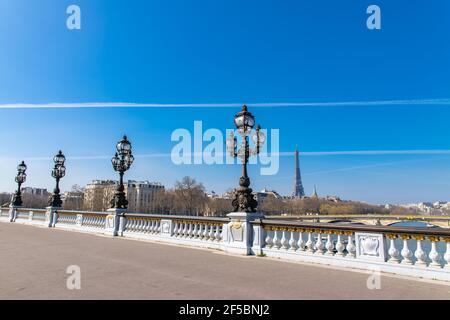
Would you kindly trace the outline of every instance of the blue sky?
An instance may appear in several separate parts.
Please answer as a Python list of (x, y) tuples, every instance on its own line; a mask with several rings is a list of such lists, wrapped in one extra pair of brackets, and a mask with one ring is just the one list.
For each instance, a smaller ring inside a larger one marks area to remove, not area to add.
[[(262, 127), (280, 129), (280, 152), (292, 151), (297, 143), (302, 153), (301, 165), (305, 188), (308, 194), (316, 184), (320, 193), (378, 203), (450, 200), (450, 154), (443, 152), (432, 154), (413, 152), (407, 150), (450, 150), (448, 122), (450, 113), (450, 62), (450, 4), (444, 0), (434, 0), (432, 6), (423, 1), (203, 1), (35, 0), (0, 1), (0, 104), (114, 102), (169, 104), (248, 104)], [(174, 145), (170, 140), (171, 133), (178, 128), (192, 129), (194, 120), (202, 120), (204, 128), (230, 129), (236, 108), (211, 107), (207, 108), (182, 108), (0, 109), (0, 136), (2, 143), (0, 154), (0, 190), (11, 191), (17, 162), (25, 157), (29, 166), (27, 186), (52, 187), (49, 157), (61, 148), (69, 158), (67, 175), (62, 184), (66, 190), (74, 183), (85, 184), (94, 178), (115, 178), (107, 157), (113, 154), (115, 143), (123, 133), (128, 133), (137, 155), (168, 154)], [(191, 175), (202, 181), (207, 189), (222, 192), (238, 183), (239, 166), (174, 166), (168, 156), (139, 157), (126, 177), (160, 181), (169, 186), (184, 175)], [(279, 174), (273, 176), (261, 176), (257, 167), (250, 169), (254, 189), (269, 188), (284, 194), (292, 193), (293, 158), (285, 156), (281, 158)], [(366, 8), (371, 4), (379, 5), (382, 12), (382, 30), (371, 31), (366, 28)], [(79, 4), (82, 14), (82, 30), (66, 29), (66, 8), (71, 4)], [(309, 152), (362, 151), (396, 150), (401, 153), (313, 155)], [(413, 103), (346, 104), (341, 102), (407, 100)], [(314, 103), (309, 106), (278, 107), (277, 103)], [(258, 103), (274, 103), (271, 107), (259, 108)]]

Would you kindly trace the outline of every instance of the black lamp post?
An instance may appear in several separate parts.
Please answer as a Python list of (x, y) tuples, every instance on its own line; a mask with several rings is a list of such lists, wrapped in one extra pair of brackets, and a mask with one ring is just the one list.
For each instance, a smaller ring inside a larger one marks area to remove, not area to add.
[(114, 197), (111, 202), (112, 208), (121, 209), (127, 209), (128, 203), (125, 195), (124, 188), (123, 180), (124, 172), (128, 170), (131, 166), (134, 160), (132, 153), (131, 143), (128, 141), (127, 136), (124, 136), (122, 140), (117, 143), (115, 156), (111, 160), (114, 170), (119, 173), (120, 180), (115, 193)]
[(12, 205), (18, 207), (22, 206), (23, 202), (22, 203), (21, 192), (21, 186), (26, 180), (26, 173), (27, 167), (24, 162), (23, 160), (18, 166), (17, 169), (17, 174), (15, 178), (15, 180), (18, 185), (17, 190), (14, 195), (12, 202)]
[(65, 176), (66, 168), (64, 165), (66, 159), (61, 150), (57, 155), (55, 155), (53, 159), (55, 164), (53, 169), (52, 172), (52, 176), (56, 181), (56, 185), (51, 198), (50, 199), (49, 204), (51, 207), (58, 208), (62, 207), (62, 201), (60, 195), (59, 183), (60, 179), (64, 177)]
[(264, 145), (266, 138), (259, 125), (257, 126), (256, 131), (252, 136), (252, 139), (255, 145), (254, 149), (250, 148), (248, 138), (252, 133), (255, 123), (255, 118), (247, 109), (245, 104), (240, 112), (235, 116), (234, 122), (238, 132), (242, 139), (241, 147), (238, 149), (237, 144), (237, 140), (232, 131), (227, 141), (227, 149), (232, 157), (239, 157), (242, 161), (243, 166), (242, 171), (242, 175), (239, 181), (240, 187), (235, 190), (234, 197), (232, 204), (235, 212), (256, 212), (257, 206), (258, 204), (253, 195), (250, 187), (250, 180), (247, 173), (247, 165), (249, 157), (253, 155), (258, 155), (262, 146)]

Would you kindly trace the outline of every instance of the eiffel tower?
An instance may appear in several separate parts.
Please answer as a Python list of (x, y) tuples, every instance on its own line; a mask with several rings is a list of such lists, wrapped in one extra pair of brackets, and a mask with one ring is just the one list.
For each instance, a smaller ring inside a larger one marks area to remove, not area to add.
[(296, 198), (300, 198), (304, 196), (305, 196), (304, 189), (302, 183), (300, 171), (299, 160), (299, 153), (298, 148), (296, 145), (295, 156), (295, 173), (294, 180), (293, 197)]

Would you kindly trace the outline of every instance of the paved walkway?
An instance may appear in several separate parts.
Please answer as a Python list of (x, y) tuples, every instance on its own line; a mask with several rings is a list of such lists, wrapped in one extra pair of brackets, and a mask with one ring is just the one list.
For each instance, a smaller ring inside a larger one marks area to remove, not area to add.
[[(206, 299), (418, 299), (450, 299), (450, 286), (436, 283), (382, 276), (380, 290), (367, 290), (367, 274), (316, 266), (275, 261), (267, 258), (231, 256), (211, 251), (116, 238), (103, 237), (94, 235), (7, 223), (0, 223), (0, 299)], [(66, 285), (67, 277), (66, 270), (69, 265), (78, 265), (81, 269), (81, 290), (67, 290)]]

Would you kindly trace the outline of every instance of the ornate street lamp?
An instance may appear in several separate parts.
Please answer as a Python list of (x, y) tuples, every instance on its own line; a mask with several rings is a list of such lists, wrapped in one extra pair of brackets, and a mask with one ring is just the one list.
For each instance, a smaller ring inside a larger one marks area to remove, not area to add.
[[(247, 109), (247, 105), (244, 105), (241, 112), (237, 113), (235, 117), (234, 122), (238, 132), (242, 139), (241, 147), (238, 150), (237, 139), (232, 131), (227, 139), (227, 150), (232, 157), (239, 157), (242, 161), (243, 166), (242, 175), (239, 181), (240, 187), (235, 190), (234, 197), (232, 204), (235, 212), (256, 212), (257, 206), (258, 204), (253, 195), (250, 187), (250, 180), (247, 173), (247, 165), (249, 157), (260, 153), (261, 147), (264, 145), (266, 138), (259, 125), (256, 127), (256, 132), (252, 133), (255, 123), (255, 118)], [(255, 146), (252, 150), (249, 145), (249, 136), (251, 136)]]
[(111, 161), (113, 166), (114, 170), (119, 173), (120, 178), (118, 186), (116, 191), (114, 197), (111, 202), (112, 208), (121, 209), (127, 209), (128, 203), (125, 195), (123, 181), (124, 172), (128, 170), (131, 166), (134, 160), (132, 153), (131, 143), (128, 141), (127, 136), (124, 136), (122, 140), (118, 142), (116, 147), (117, 151)]
[(58, 208), (62, 207), (62, 201), (60, 195), (59, 183), (61, 178), (65, 177), (66, 168), (64, 165), (66, 159), (64, 155), (61, 150), (60, 150), (58, 154), (54, 156), (53, 161), (54, 159), (54, 167), (52, 171), (52, 176), (56, 181), (56, 185), (51, 198), (50, 197), (49, 205), (54, 208)]
[(21, 186), (26, 180), (26, 173), (27, 167), (24, 162), (23, 160), (18, 166), (17, 169), (17, 174), (15, 178), (15, 180), (18, 185), (17, 190), (14, 195), (12, 202), (12, 205), (16, 207), (21, 207), (23, 203), (22, 201), (21, 194)]

